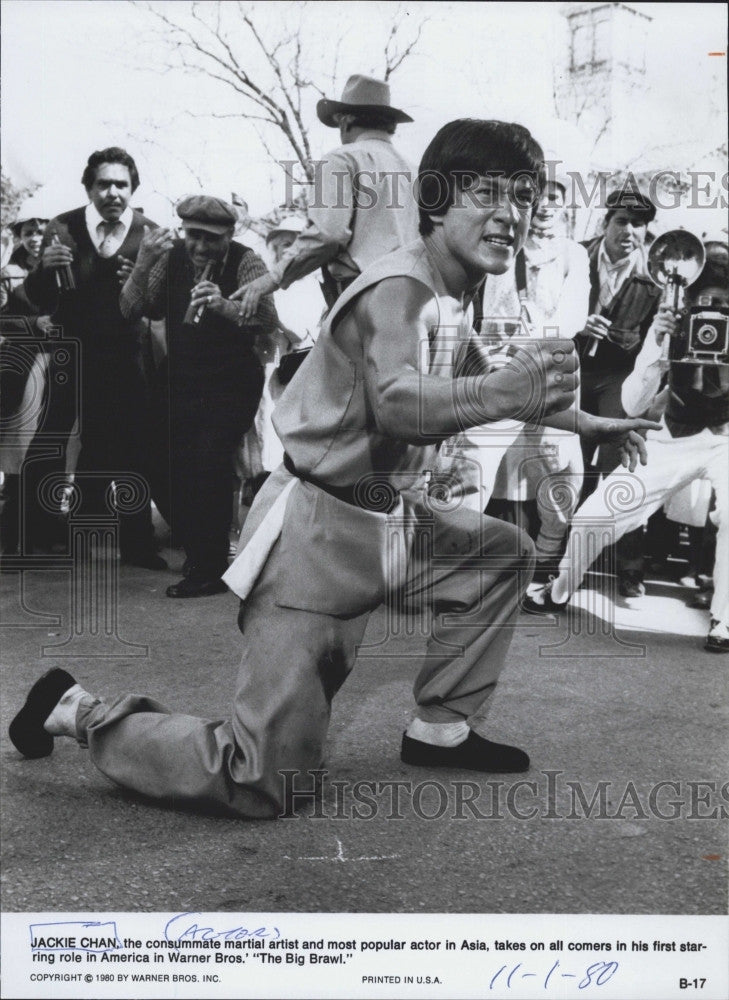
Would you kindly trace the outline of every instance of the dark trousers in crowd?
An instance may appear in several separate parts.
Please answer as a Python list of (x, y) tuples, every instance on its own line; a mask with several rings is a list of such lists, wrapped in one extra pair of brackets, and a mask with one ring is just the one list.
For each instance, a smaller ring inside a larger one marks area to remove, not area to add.
[[(582, 358), (580, 408), (596, 416), (621, 418), (626, 416), (621, 400), (622, 384), (632, 368), (614, 370), (590, 367), (588, 359)], [(644, 529), (641, 527), (624, 535), (615, 546), (615, 558), (618, 576), (622, 580), (639, 583), (644, 579)], [(585, 472), (595, 471), (606, 475), (620, 465), (620, 449), (616, 444), (600, 445), (595, 457), (593, 446), (583, 441), (582, 446)], [(594, 476), (586, 475), (582, 501), (596, 488), (596, 480)]]
[(219, 578), (228, 566), (229, 534), (233, 513), (233, 454), (242, 437), (251, 426), (261, 398), (263, 387), (263, 370), (252, 366), (239, 374), (234, 384), (201, 384), (195, 389), (189, 385), (174, 387), (161, 395), (160, 401), (164, 410), (158, 426), (165, 431), (157, 446), (159, 459), (154, 480), (154, 500), (171, 529), (174, 543), (182, 546), (186, 556), (186, 573), (192, 580), (207, 581)]
[(133, 361), (98, 368), (90, 366), (83, 368), (79, 382), (67, 369), (68, 365), (51, 352), (47, 376), (46, 397), (41, 421), (26, 454), (16, 492), (17, 499), (3, 510), (3, 519), (17, 524), (22, 518), (22, 552), (66, 546), (67, 530), (61, 514), (61, 503), (66, 470), (69, 438), (78, 417), (81, 449), (74, 473), (76, 485), (69, 504), (73, 515), (106, 521), (117, 519), (119, 526), (119, 546), (122, 559), (133, 562), (146, 559), (155, 549), (151, 516), (149, 463), (146, 440), (149, 430), (147, 403), (142, 376)]
[(78, 383), (74, 376), (73, 357), (63, 344), (59, 344), (60, 351), (47, 349), (45, 374), (33, 385), (32, 414), (21, 415), (17, 412), (36, 354), (45, 350), (42, 344), (22, 363), (22, 352), (17, 358), (14, 353), (15, 346), (12, 342), (4, 345), (8, 357), (3, 359), (2, 410), (3, 422), (12, 412), (24, 425), (24, 417), (36, 418), (27, 425), (34, 428), (18, 473), (8, 476), (4, 485), (1, 527), (3, 553), (27, 555), (37, 550), (48, 553), (54, 546), (65, 544), (66, 529), (61, 516), (62, 481), (65, 474), (67, 445), (77, 414)]
[[(148, 439), (150, 433), (147, 401), (142, 376), (129, 372), (129, 378), (122, 380), (123, 390), (117, 396), (108, 383), (85, 393), (82, 403), (81, 448), (76, 470), (79, 498), (78, 515), (116, 516), (119, 520), (119, 548), (122, 559), (130, 562), (143, 561), (156, 549), (151, 516), (151, 476)], [(116, 484), (115, 495), (110, 494), (112, 481)]]

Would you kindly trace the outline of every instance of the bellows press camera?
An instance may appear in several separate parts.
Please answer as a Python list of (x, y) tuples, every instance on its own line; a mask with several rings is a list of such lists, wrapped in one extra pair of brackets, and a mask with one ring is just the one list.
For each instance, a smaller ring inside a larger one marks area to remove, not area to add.
[[(662, 302), (678, 312), (683, 308), (685, 289), (696, 281), (705, 266), (705, 250), (700, 240), (687, 230), (672, 230), (658, 237), (650, 247), (648, 258), (648, 271), (653, 281), (663, 289)], [(729, 309), (712, 304), (709, 298), (699, 294), (676, 334), (671, 337), (670, 360), (692, 364), (729, 364)]]

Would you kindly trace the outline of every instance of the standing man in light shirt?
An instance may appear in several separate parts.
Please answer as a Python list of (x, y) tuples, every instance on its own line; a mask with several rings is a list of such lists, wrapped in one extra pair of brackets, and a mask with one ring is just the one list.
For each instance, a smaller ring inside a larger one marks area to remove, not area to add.
[[(154, 223), (130, 207), (130, 200), (140, 181), (134, 158), (117, 146), (91, 153), (81, 179), (90, 203), (53, 218), (45, 230), (39, 267), (26, 277), (25, 290), (29, 299), (64, 329), (64, 335), (80, 342), (80, 364), (72, 376), (78, 378), (81, 451), (76, 469), (83, 513), (108, 514), (105, 496), (111, 482), (127, 473), (148, 481), (146, 398), (141, 356), (141, 328), (138, 322), (125, 319), (119, 308), (119, 292), (135, 261), (145, 228), (156, 228)], [(154, 570), (167, 567), (155, 550), (149, 499), (128, 512), (119, 511), (121, 561)], [(62, 473), (65, 468), (65, 455), (32, 462), (24, 487), (36, 495), (42, 479), (51, 472)], [(74, 288), (60, 289), (57, 277), (66, 267), (72, 270)], [(76, 416), (75, 408), (67, 406), (68, 411), (58, 417), (70, 435)], [(45, 516), (39, 505), (38, 517)]]
[[(489, 276), (484, 287), (483, 318), (522, 314), (530, 335), (539, 338), (551, 336), (573, 339), (586, 323), (590, 288), (588, 258), (586, 249), (563, 232), (564, 210), (569, 180), (563, 175), (547, 182), (533, 216), (520, 263), (518, 254), (514, 267), (504, 275)], [(527, 529), (535, 542), (537, 557), (536, 579), (546, 582), (553, 561), (559, 558), (570, 520), (579, 500), (583, 473), (583, 460), (579, 437), (567, 431), (537, 429), (526, 425), (504, 456), (493, 481), (482, 486), (496, 499), (520, 505), (517, 522)], [(525, 505), (535, 501), (536, 511)]]
[(378, 258), (416, 239), (418, 235), (418, 211), (412, 189), (413, 173), (410, 164), (393, 148), (392, 137), (399, 123), (412, 122), (412, 117), (390, 105), (390, 89), (387, 83), (367, 76), (352, 75), (345, 85), (341, 102), (322, 98), (317, 105), (317, 114), (323, 125), (339, 129), (342, 145), (328, 154), (317, 166), (312, 202), (308, 209), (308, 224), (296, 241), (267, 274), (239, 290), (234, 297), (240, 299), (243, 318), (254, 316), (260, 296), (290, 285), (321, 267), (323, 293), (329, 308), (358, 275)]
[[(607, 195), (603, 235), (585, 243), (590, 265), (590, 286), (589, 315), (584, 328), (577, 336), (581, 361), (581, 406), (586, 412), (603, 417), (625, 417), (621, 402), (621, 387), (631, 370), (658, 308), (660, 291), (647, 273), (647, 230), (656, 213), (656, 206), (645, 196), (635, 189), (620, 188)], [(642, 529), (624, 536), (616, 549), (620, 596), (631, 598), (643, 595), (643, 548)], [(618, 466), (619, 458), (615, 448), (603, 446), (598, 453), (597, 468), (602, 475), (606, 475)], [(589, 467), (592, 457), (591, 447), (583, 445), (585, 468)]]

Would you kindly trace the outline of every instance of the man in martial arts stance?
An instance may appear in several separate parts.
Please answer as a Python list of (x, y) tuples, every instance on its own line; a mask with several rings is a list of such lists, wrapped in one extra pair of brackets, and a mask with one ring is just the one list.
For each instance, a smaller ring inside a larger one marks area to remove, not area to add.
[[(469, 510), (438, 512), (423, 489), (439, 442), (462, 429), (503, 418), (563, 420), (574, 399), (578, 380), (572, 340), (531, 342), (495, 364), (471, 340), (469, 300), (486, 274), (503, 272), (524, 241), (544, 179), (542, 151), (525, 128), (511, 124), (460, 119), (441, 128), (424, 155), (419, 174), (420, 239), (376, 262), (351, 285), (333, 308), (312, 351), (279, 402), (273, 419), (287, 456), (260, 491), (246, 523), (239, 555), (224, 578), (241, 599), (242, 660), (230, 720), (214, 721), (173, 713), (149, 698), (131, 695), (107, 703), (88, 693), (65, 671), (53, 670), (37, 682), (10, 728), (14, 745), (28, 758), (50, 754), (55, 736), (67, 735), (87, 744), (94, 764), (116, 783), (155, 798), (203, 808), (223, 806), (241, 817), (279, 816), (284, 800), (281, 770), (319, 768), (322, 762), (332, 699), (351, 669), (371, 611), (396, 596), (400, 607), (430, 610), (433, 623), (424, 661), (415, 681), (416, 714), (403, 737), (401, 757), (407, 764), (508, 772), (526, 771), (530, 759), (522, 750), (488, 741), (486, 713), (509, 646), (519, 602), (533, 570), (533, 546), (517, 528)], [(590, 419), (590, 428), (624, 443), (633, 464), (642, 441), (634, 431), (647, 422)]]

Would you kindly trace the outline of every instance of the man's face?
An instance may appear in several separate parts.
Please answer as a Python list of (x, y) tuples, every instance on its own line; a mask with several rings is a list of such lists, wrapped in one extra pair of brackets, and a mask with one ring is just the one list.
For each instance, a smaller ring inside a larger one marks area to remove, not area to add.
[(20, 230), (20, 242), (27, 252), (33, 257), (37, 257), (40, 252), (43, 235), (46, 225), (45, 221), (34, 219), (23, 223)]
[(285, 252), (296, 240), (297, 236), (295, 232), (279, 232), (269, 240), (269, 244), (274, 258), (274, 262), (278, 263)]
[(184, 235), (185, 246), (190, 259), (196, 268), (200, 269), (210, 262), (216, 263), (224, 260), (231, 242), (233, 234), (232, 230), (222, 234), (216, 234), (203, 229), (198, 229), (193, 226), (185, 226)]
[(132, 186), (130, 173), (127, 167), (118, 163), (103, 163), (96, 168), (95, 180), (87, 190), (88, 197), (104, 220), (111, 222), (116, 222), (128, 206), (132, 193)]
[(551, 229), (565, 206), (565, 194), (562, 186), (552, 182), (548, 182), (540, 198), (532, 220), (532, 228), (536, 231)]
[(500, 274), (506, 271), (526, 239), (532, 213), (534, 186), (528, 178), (518, 177), (514, 180), (501, 177), (479, 177), (477, 183), (468, 190), (457, 194), (454, 203), (441, 219), (443, 239), (450, 254), (462, 267), (469, 277), (478, 280), (486, 273)]
[(605, 233), (605, 248), (611, 261), (616, 261), (630, 255), (636, 248), (644, 243), (648, 225), (642, 217), (625, 209), (617, 209), (606, 224)]

